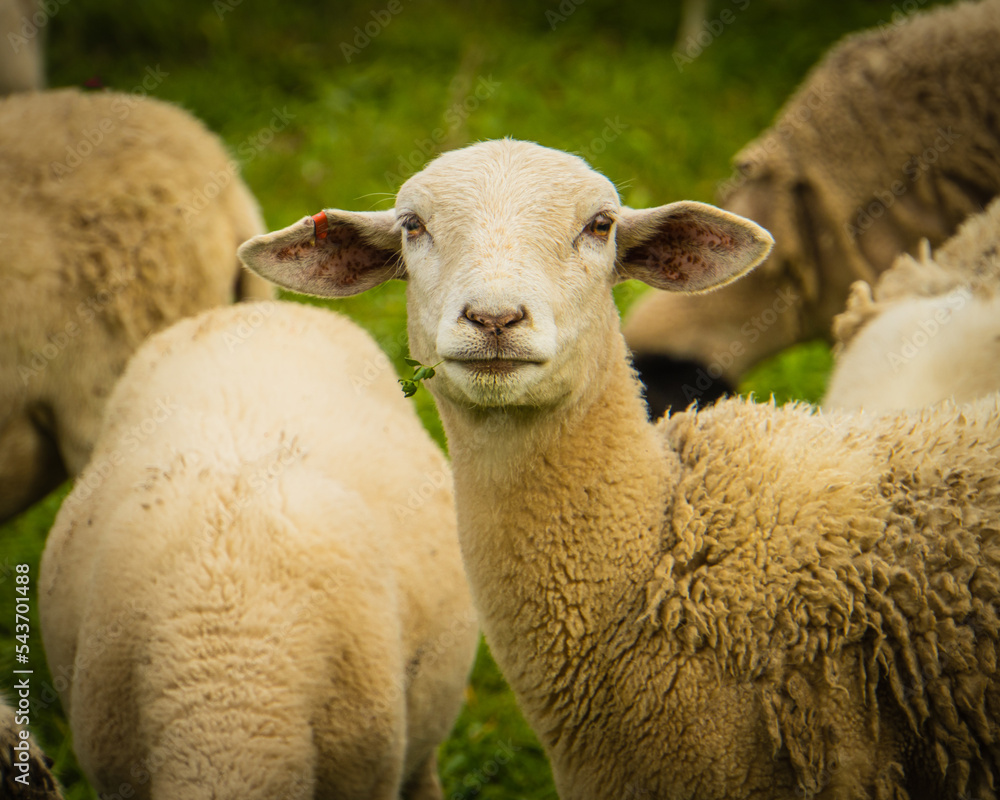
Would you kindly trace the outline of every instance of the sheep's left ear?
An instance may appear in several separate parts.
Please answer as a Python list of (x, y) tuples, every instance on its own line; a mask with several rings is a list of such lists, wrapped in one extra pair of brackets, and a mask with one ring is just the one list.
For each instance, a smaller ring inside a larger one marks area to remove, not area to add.
[(684, 293), (698, 293), (722, 286), (741, 276), (764, 260), (773, 245), (773, 239), (767, 231), (751, 221), (709, 205), (695, 202), (678, 202), (651, 209), (637, 210), (623, 207), (619, 216), (616, 236), (617, 248), (617, 269), (621, 279), (635, 278), (659, 289)]

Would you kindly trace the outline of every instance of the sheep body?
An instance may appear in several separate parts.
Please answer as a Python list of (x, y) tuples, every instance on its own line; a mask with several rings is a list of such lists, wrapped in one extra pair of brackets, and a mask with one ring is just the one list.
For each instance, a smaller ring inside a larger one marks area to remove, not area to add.
[(0, 237), (4, 250), (0, 270), (4, 286), (0, 303), (0, 520), (18, 512), (85, 464), (98, 429), (105, 399), (131, 353), (145, 337), (175, 320), (240, 297), (264, 298), (272, 295), (264, 283), (240, 269), (234, 255), (236, 244), (264, 228), (258, 207), (218, 138), (181, 108), (137, 95), (60, 90), (13, 95), (0, 101)]
[(448, 465), (400, 393), (391, 369), (376, 371), (384, 356), (367, 335), (343, 317), (295, 304), (260, 303), (212, 310), (156, 335), (136, 353), (111, 398), (93, 457), (60, 510), (42, 558), (39, 603), (44, 643), (53, 674), (69, 678), (63, 697), (81, 764), (98, 791), (117, 792), (126, 785), (140, 798), (440, 798), (434, 751), (455, 720), (475, 645), (476, 625), (460, 563)]
[[(1000, 412), (994, 399), (962, 411), (947, 405), (931, 413), (885, 417), (876, 424), (864, 416), (819, 417), (808, 407), (773, 408), (735, 400), (665, 418), (646, 448), (660, 445), (656, 456), (622, 444), (635, 441), (621, 415), (642, 412), (625, 369), (573, 431), (537, 454), (532, 468), (495, 486), (472, 477), (471, 456), (459, 453), (454, 422), (445, 414), (455, 462), (459, 517), (467, 566), (492, 652), (517, 693), (523, 712), (547, 748), (561, 797), (868, 798), (934, 798), (991, 797), (1000, 766), (996, 721), (1000, 708), (1000, 676), (997, 672), (1000, 496), (996, 470), (1000, 439)], [(487, 544), (470, 533), (481, 529), (500, 542)]]
[(963, 410), (949, 405), (917, 415), (893, 415), (876, 421), (860, 416), (821, 416), (807, 406), (777, 408), (733, 400), (703, 412), (678, 414), (659, 426), (678, 477), (670, 515), (674, 540), (646, 585), (647, 618), (675, 634), (676, 655), (691, 654), (707, 676), (717, 666), (745, 699), (757, 699), (755, 722), (766, 725), (771, 753), (786, 752), (801, 790), (838, 797), (899, 796), (918, 796), (930, 784), (936, 797), (989, 796), (1000, 765), (996, 720), (1000, 705), (1000, 681), (995, 656), (1000, 637), (997, 597), (1000, 495), (995, 465), (1000, 443), (1000, 408), (993, 398)]
[(475, 601), (491, 649), (550, 758), (558, 790), (564, 798), (842, 798), (994, 797), (1000, 762), (997, 595), (1000, 588), (1000, 409), (996, 400), (899, 416), (816, 415), (811, 408), (760, 406), (738, 400), (648, 424), (610, 292), (615, 281), (630, 277), (679, 291), (696, 291), (731, 280), (767, 256), (769, 238), (755, 224), (691, 202), (640, 210), (622, 207), (612, 184), (573, 156), (506, 139), (445, 154), (402, 185), (394, 213), (325, 211), (325, 225), (309, 219), (241, 246), (243, 262), (285, 286), (327, 294), (349, 294), (400, 274), (407, 278), (410, 348), (416, 359), (441, 365), (428, 386), (436, 398), (453, 457), (460, 541)]
[(997, 366), (1000, 350), (1000, 201), (995, 201), (983, 212), (968, 219), (954, 236), (932, 255), (928, 246), (918, 258), (902, 254), (879, 279), (873, 291), (865, 281), (853, 285), (845, 311), (834, 319), (833, 329), (838, 357), (823, 404), (827, 408), (863, 408), (873, 411), (919, 407), (950, 399), (961, 403), (1000, 390), (1000, 375)]
[[(915, 253), (924, 237), (936, 247), (950, 237), (966, 217), (979, 211), (1000, 191), (1000, 133), (994, 115), (1000, 100), (1000, 56), (994, 44), (1000, 33), (1000, 3), (988, 0), (978, 3), (958, 2), (848, 37), (829, 51), (782, 108), (772, 126), (734, 157), (738, 174), (719, 190), (721, 207), (756, 221), (771, 232), (777, 244), (767, 263), (738, 283), (704, 296), (693, 297), (657, 292), (636, 302), (625, 321), (625, 336), (633, 352), (699, 362), (732, 386), (757, 361), (797, 342), (829, 336), (830, 320), (843, 309), (850, 284), (859, 279), (873, 281), (901, 252)], [(718, 396), (720, 386), (705, 390), (688, 383), (674, 388), (674, 408)], [(642, 376), (651, 383), (672, 383), (669, 369)], [(782, 295), (795, 299), (785, 310), (773, 308)]]

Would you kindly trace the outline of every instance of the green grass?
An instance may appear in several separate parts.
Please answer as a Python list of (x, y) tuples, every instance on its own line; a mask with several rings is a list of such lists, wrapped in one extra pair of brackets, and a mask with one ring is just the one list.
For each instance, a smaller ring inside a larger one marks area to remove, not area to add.
[[(404, 0), (368, 44), (345, 60), (344, 46), (389, 3), (287, 3), (93, 0), (61, 5), (48, 25), (51, 85), (77, 85), (97, 75), (109, 87), (129, 91), (157, 68), (167, 73), (152, 93), (184, 105), (222, 135), (239, 161), (273, 229), (325, 207), (372, 209), (389, 207), (399, 182), (441, 151), (478, 140), (509, 135), (580, 153), (618, 184), (624, 200), (634, 207), (685, 199), (712, 201), (715, 185), (729, 176), (729, 157), (770, 122), (778, 107), (823, 50), (842, 34), (890, 18), (889, 2), (799, 3), (788, 0), (716, 0), (710, 18), (733, 9), (734, 20), (693, 59), (678, 66), (671, 50), (678, 23), (677, 4), (616, 0), (587, 0), (565, 15), (557, 2), (476, 3)], [(480, 650), (462, 715), (440, 754), (447, 798), (553, 798), (555, 794), (544, 757), (484, 646)], [(69, 733), (42, 662), (37, 616), (32, 617), (31, 649), (36, 709), (32, 724), (73, 800), (93, 797), (68, 748)], [(741, 388), (761, 398), (818, 400), (830, 361), (826, 345), (812, 342), (754, 369)], [(28, 563), (35, 583), (40, 552), (65, 487), (0, 530), (0, 608), (14, 609), (14, 565)], [(406, 353), (403, 290), (397, 283), (349, 300), (322, 303), (349, 315), (373, 333), (401, 371)], [(0, 615), (0, 675), (10, 675), (13, 663), (12, 613)], [(444, 436), (427, 391), (415, 397), (422, 418), (440, 443)], [(642, 290), (629, 284), (615, 292), (622, 308), (635, 300)]]
[(825, 393), (827, 376), (832, 366), (832, 359), (828, 343), (821, 341), (811, 341), (792, 346), (782, 353), (758, 364), (745, 375), (738, 387), (742, 395), (751, 395), (759, 401), (766, 401), (772, 396), (779, 405), (794, 400), (801, 400), (817, 404)]

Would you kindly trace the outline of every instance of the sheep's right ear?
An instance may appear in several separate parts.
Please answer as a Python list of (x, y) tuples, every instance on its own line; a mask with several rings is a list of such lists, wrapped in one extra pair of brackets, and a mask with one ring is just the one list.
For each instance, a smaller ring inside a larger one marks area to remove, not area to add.
[(395, 229), (395, 215), (393, 211), (371, 212), (350, 212), (326, 209), (313, 217), (307, 217), (287, 228), (250, 239), (239, 247), (237, 255), (246, 267), (273, 283), (299, 293), (328, 297), (338, 297), (358, 294), (391, 278), (405, 278), (405, 269), (400, 257), (401, 237)]

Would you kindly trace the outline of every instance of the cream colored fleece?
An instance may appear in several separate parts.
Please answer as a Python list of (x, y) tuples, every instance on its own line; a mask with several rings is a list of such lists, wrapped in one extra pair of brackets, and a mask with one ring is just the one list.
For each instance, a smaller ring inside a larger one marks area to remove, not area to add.
[(384, 355), (359, 327), (330, 312), (293, 303), (257, 303), (215, 309), (176, 324), (141, 347), (116, 388), (92, 459), (62, 506), (42, 557), (38, 604), (47, 658), (68, 715), (78, 759), (96, 790), (158, 800), (221, 800), (345, 798), (430, 800), (442, 796), (436, 772), (436, 746), (448, 735), (460, 705), (478, 633), (460, 561), (448, 464), (404, 399)]
[(222, 142), (182, 108), (136, 94), (60, 90), (16, 94), (0, 100), (0, 280), (0, 519), (10, 516), (83, 467), (93, 446), (105, 401), (131, 353), (146, 337), (176, 320), (238, 297), (270, 298), (272, 290), (240, 267), (234, 253), (239, 241), (264, 230), (259, 209)]
[[(922, 797), (928, 786), (936, 798), (989, 797), (1000, 765), (997, 591), (1000, 587), (1000, 411), (995, 400), (963, 409), (950, 406), (912, 416), (820, 415), (805, 405), (780, 408), (733, 399), (704, 412), (676, 414), (654, 428), (646, 424), (636, 389), (623, 362), (610, 366), (594, 403), (551, 428), (508, 418), (470, 424), (459, 409), (441, 406), (455, 463), (460, 533), (470, 579), (491, 647), (551, 758), (561, 797), (854, 798)], [(518, 455), (516, 477), (490, 479), (462, 443), (481, 425), (491, 423)]]
[(1000, 200), (995, 200), (984, 212), (969, 218), (952, 238), (932, 254), (928, 245), (918, 258), (902, 254), (879, 279), (874, 289), (862, 280), (853, 285), (846, 310), (835, 318), (832, 329), (837, 340), (837, 360), (823, 404), (827, 408), (864, 408), (877, 411), (921, 407), (947, 399), (963, 403), (1000, 390), (1000, 218)]

